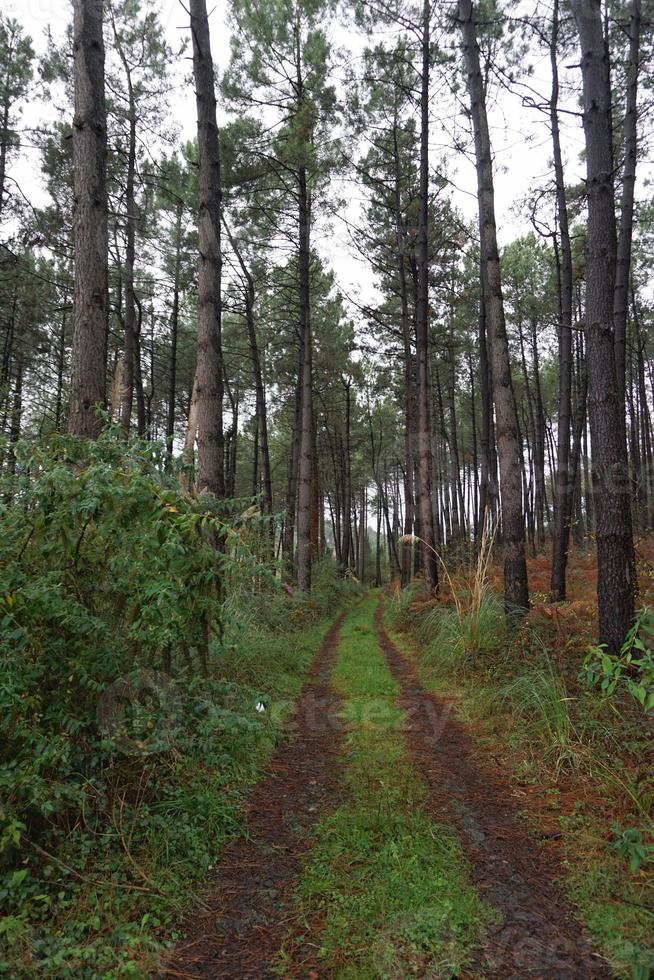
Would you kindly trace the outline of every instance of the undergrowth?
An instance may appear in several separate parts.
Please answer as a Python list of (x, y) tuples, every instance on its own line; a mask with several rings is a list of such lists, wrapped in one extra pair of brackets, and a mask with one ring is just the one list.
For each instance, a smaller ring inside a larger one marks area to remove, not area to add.
[[(373, 978), (417, 975), (458, 977), (490, 915), (467, 880), (467, 865), (452, 829), (434, 823), (422, 809), (425, 788), (409, 761), (401, 729), (404, 714), (393, 704), (398, 692), (376, 639), (372, 622), (376, 599), (369, 597), (349, 615), (343, 627), (333, 683), (346, 700), (343, 715), (348, 730), (345, 761), (345, 801), (334, 813), (322, 820), (313, 835), (313, 849), (300, 883), (301, 910), (307, 933), (294, 939), (301, 952), (309, 947), (311, 958), (328, 966), (330, 976), (342, 978)], [(311, 929), (317, 920), (321, 924), (317, 934)]]
[(540, 834), (539, 820), (544, 806), (548, 820), (554, 819), (563, 838), (566, 870), (564, 884), (594, 936), (620, 974), (640, 980), (654, 976), (654, 876), (649, 859), (654, 842), (651, 719), (643, 718), (629, 685), (610, 684), (610, 698), (591, 690), (580, 672), (588, 642), (581, 625), (575, 631), (573, 618), (562, 631), (556, 607), (536, 608), (520, 626), (506, 625), (500, 598), (492, 592), (487, 576), (474, 579), (465, 571), (452, 577), (455, 601), (424, 602), (414, 586), (397, 595), (388, 612), (395, 639), (420, 665), (424, 683), (437, 691), (456, 695), (459, 713), (484, 731), (484, 739), (522, 793), (539, 797), (532, 817), (528, 806), (524, 813)]
[[(227, 839), (240, 831), (239, 810), (244, 793), (279, 738), (285, 714), (327, 626), (325, 618), (355, 587), (340, 582), (328, 565), (317, 571), (321, 592), (309, 599), (286, 596), (276, 585), (272, 572), (256, 560), (252, 543), (262, 531), (249, 501), (216, 507), (205, 498), (180, 493), (174, 478), (165, 475), (161, 450), (149, 443), (125, 443), (109, 431), (95, 443), (57, 437), (44, 446), (18, 448), (18, 476), (2, 487), (0, 555), (0, 859), (0, 974), (65, 978), (146, 976), (156, 968), (164, 942), (175, 938), (175, 921), (199, 900), (196, 891)], [(225, 542), (217, 552), (210, 540)]]

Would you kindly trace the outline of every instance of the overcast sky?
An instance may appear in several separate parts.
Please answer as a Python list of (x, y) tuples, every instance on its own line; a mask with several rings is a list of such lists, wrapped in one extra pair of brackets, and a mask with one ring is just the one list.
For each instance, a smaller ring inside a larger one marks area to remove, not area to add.
[[(497, 217), (501, 244), (530, 229), (529, 223), (519, 204), (533, 186), (549, 172), (550, 140), (544, 116), (532, 109), (523, 108), (519, 95), (503, 93), (491, 112), (491, 131), (495, 161)], [(370, 269), (349, 247), (347, 223), (336, 216), (328, 233), (322, 232), (316, 244), (336, 273), (339, 284), (348, 295), (370, 300), (374, 294)], [(37, 53), (42, 54), (46, 48), (45, 32), (48, 26), (59, 39), (72, 16), (72, 3), (68, 0), (2, 0), (3, 8), (19, 20), (31, 36)], [(468, 220), (476, 220), (476, 177), (471, 163), (463, 154), (450, 155), (448, 175), (453, 183), (452, 193), (454, 201)], [(179, 72), (172, 102), (172, 112), (185, 139), (192, 138), (195, 132), (195, 105), (193, 87), (183, 84), (183, 75), (190, 70), (190, 61), (186, 61)], [(213, 9), (209, 0), (213, 55), (219, 71), (224, 70), (229, 54), (229, 36), (226, 0), (217, 0)], [(564, 117), (562, 121), (568, 161), (567, 180), (572, 183), (582, 176), (584, 166), (579, 162), (582, 134), (577, 118)], [(160, 0), (158, 7), (172, 48), (178, 47), (181, 37), (188, 34), (188, 17), (177, 0)], [(39, 170), (38, 150), (27, 148), (25, 157), (26, 169), (19, 174), (22, 191), (37, 204), (43, 203), (44, 195)], [(432, 160), (438, 160), (451, 142), (453, 120), (448, 120), (445, 129), (434, 122), (431, 137)], [(550, 81), (548, 59), (534, 60), (529, 83), (544, 94), (548, 93)], [(344, 217), (356, 223), (360, 191), (349, 182), (341, 190), (351, 200)], [(33, 125), (47, 117), (48, 107), (36, 101), (24, 114), (25, 125)], [(359, 45), (337, 24), (332, 30), (332, 41), (339, 47)]]

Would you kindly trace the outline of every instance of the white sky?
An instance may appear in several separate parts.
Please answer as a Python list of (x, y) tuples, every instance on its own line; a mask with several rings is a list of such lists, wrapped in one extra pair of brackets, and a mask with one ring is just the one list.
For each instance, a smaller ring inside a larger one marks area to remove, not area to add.
[[(504, 93), (491, 112), (491, 133), (495, 157), (496, 209), (500, 241), (503, 245), (513, 238), (530, 230), (529, 222), (519, 207), (521, 201), (549, 170), (550, 140), (544, 116), (534, 110), (522, 108), (520, 96)], [(338, 283), (346, 293), (370, 302), (374, 295), (371, 272), (366, 263), (350, 251), (345, 223), (336, 218), (328, 235), (319, 236), (318, 247), (336, 273)], [(17, 19), (31, 36), (37, 53), (42, 54), (46, 48), (45, 31), (49, 26), (56, 38), (60, 38), (72, 16), (72, 3), (68, 0), (1, 0), (3, 9)], [(476, 179), (473, 165), (461, 154), (450, 154), (449, 175), (455, 185), (453, 200), (468, 220), (476, 220)], [(172, 114), (186, 140), (195, 134), (195, 104), (192, 86), (181, 84), (183, 74), (190, 70), (190, 61), (184, 61), (172, 100)], [(213, 55), (219, 71), (224, 71), (229, 55), (229, 36), (226, 0), (216, 0), (210, 17)], [(583, 175), (583, 166), (579, 161), (582, 137), (579, 120), (563, 116), (564, 140), (568, 158), (566, 177), (571, 184)], [(182, 36), (188, 33), (188, 17), (177, 0), (159, 0), (158, 8), (171, 46), (176, 49)], [(16, 175), (24, 193), (38, 205), (44, 201), (43, 185), (39, 172), (40, 163), (37, 148), (25, 151), (26, 168)], [(547, 96), (550, 84), (548, 59), (535, 62), (529, 84)], [(432, 161), (438, 160), (452, 139), (449, 131), (440, 131), (435, 121), (431, 136)], [(23, 113), (27, 127), (47, 118), (48, 110), (41, 102), (36, 102)], [(350, 198), (347, 214), (348, 219), (356, 222), (359, 195), (349, 182), (346, 191)], [(335, 25), (332, 38), (337, 45), (352, 45), (349, 36), (341, 26)], [(567, 70), (561, 67), (562, 82)]]

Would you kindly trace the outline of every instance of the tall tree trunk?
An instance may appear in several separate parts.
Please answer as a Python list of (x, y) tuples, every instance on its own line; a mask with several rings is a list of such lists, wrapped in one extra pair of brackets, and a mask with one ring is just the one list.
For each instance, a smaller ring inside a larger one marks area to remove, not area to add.
[(381, 491), (378, 490), (376, 524), (376, 553), (375, 566), (376, 570), (375, 575), (375, 587), (379, 588), (382, 582), (381, 561)]
[(97, 408), (104, 408), (106, 396), (106, 359), (108, 296), (108, 229), (106, 173), (107, 141), (104, 81), (104, 48), (102, 26), (102, 0), (74, 0), (74, 67), (75, 111), (73, 123), (73, 151), (75, 270), (73, 309), (73, 332), (71, 358), (71, 396), (68, 429), (72, 435), (91, 438), (98, 437), (102, 424)]
[(361, 493), (359, 531), (357, 577), (360, 582), (363, 582), (365, 571), (365, 557), (367, 538), (367, 488), (364, 486)]
[(479, 536), (479, 496), (478, 473), (478, 442), (475, 385), (475, 377), (471, 355), (468, 354), (468, 365), (471, 397), (470, 402), (470, 416), (472, 439), (472, 460), (468, 483), (469, 493), (471, 500), (471, 507), (469, 504), (469, 511), (472, 515), (473, 527), (473, 538), (476, 546)]
[(295, 562), (295, 537), (298, 473), (300, 446), (301, 381), (303, 372), (303, 342), (301, 338), (298, 355), (298, 372), (294, 403), (293, 431), (287, 478), (286, 507), (286, 516), (284, 525), (283, 544), (283, 552), (286, 568), (289, 574), (293, 571)]
[[(10, 379), (16, 329), (16, 323), (18, 304), (18, 277), (14, 279), (11, 311), (9, 315), (3, 344), (2, 357), (0, 365), (0, 403), (3, 407), (3, 421), (6, 417), (9, 395)], [(0, 427), (0, 431), (4, 431), (4, 424)]]
[(173, 294), (170, 329), (170, 340), (171, 344), (168, 380), (168, 390), (166, 424), (166, 435), (165, 433), (167, 466), (169, 469), (172, 463), (175, 420), (176, 389), (177, 383), (177, 354), (179, 322), (181, 251), (183, 206), (181, 201), (177, 204), (175, 226), (175, 250)]
[(401, 563), (397, 552), (396, 541), (394, 530), (390, 517), (388, 502), (388, 475), (385, 469), (380, 488), (386, 531), (389, 560), (389, 570), (391, 581), (395, 578), (396, 572), (398, 576), (401, 574)]
[(134, 391), (136, 396), (137, 412), (137, 433), (140, 438), (145, 438), (147, 425), (145, 388), (143, 379), (142, 352), (141, 340), (142, 336), (143, 314), (142, 304), (134, 293), (135, 302), (137, 309), (137, 314), (134, 332)]
[[(568, 536), (573, 519), (573, 497), (576, 493), (580, 516), (582, 514), (581, 499), (581, 469), (580, 465), (582, 450), (582, 445), (586, 429), (587, 393), (587, 371), (584, 363), (581, 379), (578, 389), (569, 462), (569, 495), (570, 499), (568, 503)], [(583, 535), (583, 527), (577, 527), (580, 540)]]
[(227, 497), (231, 497), (235, 495), (237, 460), (238, 438), (239, 396), (238, 389), (235, 396), (225, 375), (224, 382), (230, 405), (232, 416), (232, 422), (226, 434), (225, 450), (226, 467), (225, 488)]
[(641, 16), (641, 0), (631, 0), (629, 27), (629, 64), (626, 81), (626, 97), (623, 136), (624, 158), (619, 231), (617, 246), (613, 309), (616, 376), (618, 395), (621, 399), (622, 424), (625, 425), (624, 412), (625, 408), (624, 395), (626, 388), (625, 366), (627, 314), (631, 256), (634, 203), (634, 194), (637, 158), (637, 105)]
[(258, 446), (261, 457), (263, 484), (264, 512), (270, 516), (273, 511), (273, 499), (268, 430), (267, 410), (262, 367), (255, 318), (255, 301), (256, 297), (254, 280), (248, 268), (238, 243), (231, 233), (227, 224), (225, 224), (230, 243), (240, 265), (245, 281), (244, 295), (246, 322), (255, 389), (255, 409), (258, 439)]
[(647, 396), (645, 368), (645, 339), (641, 328), (640, 317), (632, 283), (631, 292), (631, 307), (635, 333), (638, 370), (638, 376), (639, 398), (641, 406), (642, 421), (641, 432), (642, 444), (641, 451), (645, 466), (646, 491), (648, 500), (647, 527), (651, 528), (652, 524), (651, 506), (654, 495), (654, 463), (651, 418)]
[[(55, 431), (59, 432), (61, 429), (61, 425), (63, 409), (63, 386), (65, 366), (66, 334), (67, 317), (65, 305), (67, 300), (66, 296), (64, 296), (61, 325), (58, 338), (57, 359), (57, 382), (55, 404)], [(0, 383), (0, 398), (1, 396), (1, 385)]]
[(480, 540), (488, 519), (491, 500), (490, 486), (491, 480), (492, 399), (490, 382), (484, 292), (484, 263), (480, 263), (479, 326), (479, 362), (481, 411), (480, 448), (481, 461), (480, 466), (479, 505), (477, 536)]
[(313, 416), (312, 339), (310, 311), (310, 215), (306, 172), (306, 168), (301, 164), (298, 175), (299, 226), (299, 266), (300, 332), (303, 339), (303, 354), (300, 384), (300, 427), (298, 481), (298, 513), (297, 526), (298, 548), (298, 588), (307, 593), (311, 587), (311, 512), (312, 508), (313, 440), (312, 436)]
[(253, 284), (248, 290), (246, 305), (246, 317), (248, 328), (248, 333), (254, 373), (257, 423), (259, 447), (262, 468), (264, 511), (267, 515), (272, 515), (273, 509), (273, 497), (269, 446), (267, 412), (264, 382), (254, 314), (254, 293)]
[(312, 412), (312, 424), (311, 428), (312, 444), (311, 502), (310, 525), (310, 551), (312, 559), (320, 557), (320, 511), (323, 506), (321, 484), (318, 463), (317, 438), (317, 421), (315, 412)]
[(612, 652), (619, 650), (634, 615), (635, 569), (626, 447), (623, 420), (624, 391), (617, 384), (614, 341), (614, 295), (617, 249), (614, 202), (610, 71), (603, 30), (600, 0), (570, 0), (580, 40), (583, 87), (583, 113), (586, 149), (588, 208), (586, 270), (586, 353), (588, 372), (588, 403), (592, 450), (594, 498), (598, 560), (598, 603), (600, 640)]
[(10, 474), (14, 475), (16, 470), (16, 460), (15, 447), (20, 438), (21, 432), (23, 401), (23, 364), (22, 353), (17, 357), (12, 407), (11, 412), (9, 435), (8, 458), (8, 467)]
[(9, 120), (10, 102), (9, 87), (4, 88), (6, 93), (2, 106), (2, 120), (0, 132), (0, 217), (1, 217), (5, 201), (5, 192), (6, 164), (10, 138), (9, 127)]
[(221, 229), (221, 176), (213, 63), (211, 54), (209, 25), (205, 0), (190, 0), (191, 28), (193, 47), (193, 65), (196, 93), (199, 159), (198, 180), (198, 243), (199, 255), (198, 288), (197, 360), (193, 393), (198, 446), (197, 487), (223, 498), (225, 492), (223, 409), (223, 379), (221, 278), (222, 274)]
[(345, 432), (345, 440), (343, 450), (343, 536), (342, 549), (344, 572), (351, 566), (352, 537), (351, 518), (352, 498), (350, 428), (351, 422), (351, 384), (349, 380), (342, 379), (345, 395), (345, 416), (344, 420)]
[(393, 132), (394, 176), (394, 201), (396, 230), (398, 249), (398, 275), (401, 309), (401, 324), (404, 358), (404, 524), (403, 530), (407, 540), (402, 544), (401, 573), (401, 587), (407, 587), (411, 577), (411, 566), (412, 544), (409, 538), (414, 532), (414, 493), (413, 468), (414, 393), (410, 319), (406, 267), (406, 241), (402, 216), (400, 158), (398, 139), (398, 120), (395, 112)]
[(535, 320), (531, 323), (532, 359), (532, 367), (534, 379), (535, 398), (534, 403), (534, 460), (535, 494), (534, 504), (538, 547), (543, 548), (545, 544), (545, 511), (547, 507), (547, 501), (545, 479), (545, 434), (546, 426), (541, 384), (538, 350), (537, 327)]
[(418, 285), (416, 313), (417, 389), (418, 408), (417, 435), (419, 482), (419, 504), (422, 547), (422, 562), (425, 593), (430, 594), (438, 588), (438, 577), (431, 495), (430, 464), (431, 444), (429, 422), (428, 362), (429, 358), (429, 316), (428, 293), (429, 253), (428, 233), (429, 213), (429, 81), (430, 59), (430, 0), (423, 1), (422, 29), (421, 127), (420, 146), (420, 180), (417, 259)]
[(509, 607), (517, 611), (527, 609), (529, 602), (523, 519), (521, 478), (522, 464), (517, 414), (511, 375), (501, 282), (500, 265), (496, 231), (491, 150), (484, 91), (472, 4), (469, 0), (459, 0), (459, 17), (463, 33), (474, 136), (477, 168), (481, 254), (485, 272), (483, 279), (485, 298), (484, 304), (490, 349), (490, 358), (500, 476), (504, 563), (505, 599)]
[(124, 70), (128, 97), (128, 122), (129, 128), (126, 183), (125, 187), (126, 229), (125, 261), (123, 270), (125, 287), (124, 330), (124, 342), (123, 365), (120, 401), (120, 423), (125, 435), (129, 432), (131, 420), (135, 380), (137, 352), (136, 323), (136, 305), (134, 287), (136, 216), (135, 184), (136, 172), (137, 108), (133, 87), (131, 69), (120, 42), (120, 36), (116, 28), (113, 11), (111, 17), (115, 47)]
[(557, 429), (557, 452), (554, 503), (553, 555), (550, 587), (552, 601), (563, 601), (566, 597), (566, 574), (571, 516), (571, 499), (574, 486), (568, 474), (570, 451), (571, 424), (572, 343), (573, 276), (571, 247), (558, 114), (559, 87), (557, 54), (559, 27), (559, 0), (554, 0), (550, 54), (552, 77), (552, 88), (550, 102), (550, 115), (556, 190), (557, 212), (561, 257), (560, 290), (560, 320), (558, 332), (559, 352), (559, 399)]

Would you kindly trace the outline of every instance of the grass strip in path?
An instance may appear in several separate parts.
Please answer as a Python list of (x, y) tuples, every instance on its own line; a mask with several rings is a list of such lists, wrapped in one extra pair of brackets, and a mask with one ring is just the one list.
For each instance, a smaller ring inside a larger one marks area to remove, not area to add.
[(298, 874), (309, 831), (325, 810), (333, 806), (337, 787), (333, 765), (339, 747), (333, 731), (341, 701), (330, 688), (330, 678), (335, 661), (344, 614), (340, 615), (328, 632), (310, 670), (290, 723), (292, 737), (273, 755), (265, 778), (256, 784), (249, 798), (246, 816), (247, 836), (236, 839), (227, 847), (205, 900), (205, 906), (188, 925), (186, 936), (166, 964), (162, 977), (256, 979), (277, 976), (278, 952), (289, 915), (287, 898)]
[(342, 718), (346, 729), (343, 800), (338, 809), (321, 820), (312, 833), (314, 843), (298, 887), (299, 917), (286, 944), (286, 976), (354, 978), (455, 977), (470, 958), (491, 915), (468, 881), (468, 866), (453, 831), (434, 822), (425, 811), (426, 788), (410, 762), (402, 732), (406, 716), (394, 705), (400, 691), (388, 669), (374, 631), (375, 597), (369, 595), (347, 618), (342, 630), (340, 648), (334, 675), (334, 687), (345, 700)]
[(558, 872), (556, 843), (539, 844), (520, 823), (508, 799), (507, 787), (476, 763), (474, 738), (455, 721), (448, 702), (425, 690), (412, 667), (389, 637), (383, 623), (383, 605), (380, 597), (375, 617), (377, 636), (401, 693), (398, 703), (411, 720), (407, 735), (412, 761), (427, 783), (433, 813), (448, 813), (461, 835), (465, 853), (473, 867), (472, 882), (501, 915), (501, 924), (488, 935), (481, 958), (474, 965), (470, 976), (508, 980), (528, 977), (567, 978), (604, 978), (612, 975), (606, 963), (593, 951), (582, 928), (554, 882)]

